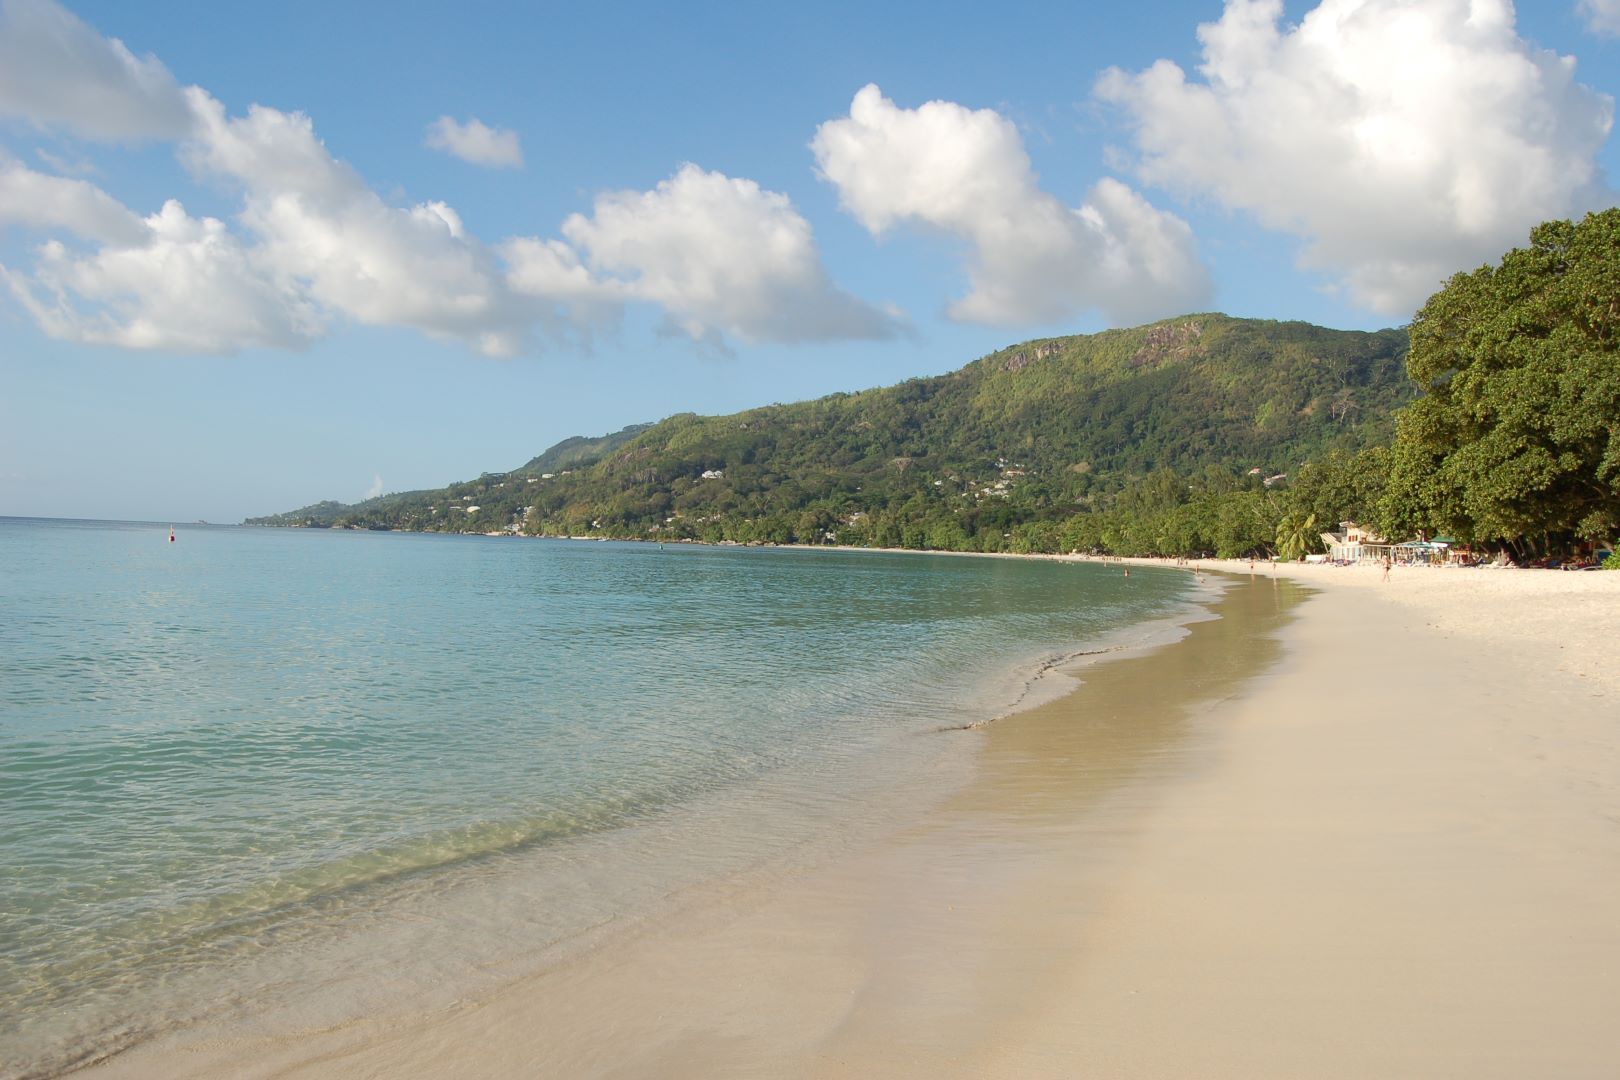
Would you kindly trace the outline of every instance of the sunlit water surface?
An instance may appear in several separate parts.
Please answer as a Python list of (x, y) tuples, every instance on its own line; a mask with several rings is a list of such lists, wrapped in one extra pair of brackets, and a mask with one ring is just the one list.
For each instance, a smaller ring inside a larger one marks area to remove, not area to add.
[(385, 1007), (387, 994), (458, 993), (599, 926), (646, 912), (687, 886), (774, 862), (806, 860), (961, 780), (966, 738), (939, 732), (1005, 713), (1051, 659), (1129, 636), (1186, 608), (1187, 576), (1038, 561), (243, 528), (167, 526), (0, 518), (0, 1047), (0, 1074), (47, 1072), (174, 1026), (236, 1010), (314, 1021), (332, 1011)]

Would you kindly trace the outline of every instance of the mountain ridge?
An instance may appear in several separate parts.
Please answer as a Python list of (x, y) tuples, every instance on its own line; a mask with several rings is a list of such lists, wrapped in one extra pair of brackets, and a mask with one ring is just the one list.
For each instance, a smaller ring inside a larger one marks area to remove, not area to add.
[[(247, 523), (682, 539), (867, 542), (883, 516), (903, 534), (907, 523), (934, 522), (956, 545), (982, 534), (986, 544), (1018, 524), (1097, 508), (1134, 479), (1163, 469), (1186, 475), (1211, 469), (1273, 477), (1332, 451), (1351, 452), (1389, 440), (1394, 410), (1415, 396), (1405, 373), (1406, 331), (1339, 331), (1311, 325), (1200, 312), (1126, 329), (1030, 340), (995, 351), (944, 374), (789, 404), (767, 405), (724, 416), (680, 414), (603, 436), (566, 438), (517, 469), (426, 491), (389, 495), (348, 506), (326, 502)], [(931, 546), (920, 526), (904, 546)]]

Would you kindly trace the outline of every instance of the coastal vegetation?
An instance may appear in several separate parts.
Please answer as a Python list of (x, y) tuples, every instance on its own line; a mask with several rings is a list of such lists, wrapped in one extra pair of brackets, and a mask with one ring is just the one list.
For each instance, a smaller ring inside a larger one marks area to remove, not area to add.
[(1510, 251), (1499, 264), (1457, 275), (1420, 310), (1412, 323), (1408, 369), (1423, 395), (1400, 414), (1383, 511), (1392, 528), (1440, 530), (1465, 539), (1503, 544), (1522, 550), (1546, 549), (1571, 540), (1603, 542), (1620, 530), (1620, 324), (1620, 209), (1611, 209), (1576, 224), (1558, 220), (1533, 229), (1529, 247)]
[(1132, 329), (1032, 341), (999, 350), (950, 373), (883, 388), (711, 417), (683, 414), (595, 439), (568, 439), (516, 470), (432, 490), (389, 495), (350, 506), (327, 502), (248, 523), (753, 543), (841, 544), (933, 550), (1296, 557), (1320, 548), (1320, 533), (1347, 519), (1371, 524), (1390, 535), (1439, 534), (1527, 557), (1609, 539), (1620, 524), (1620, 371), (1614, 349), (1620, 326), (1620, 209), (1546, 224), (1496, 266), (1456, 275), (1404, 329), (1347, 333), (1309, 325), (1195, 314)]

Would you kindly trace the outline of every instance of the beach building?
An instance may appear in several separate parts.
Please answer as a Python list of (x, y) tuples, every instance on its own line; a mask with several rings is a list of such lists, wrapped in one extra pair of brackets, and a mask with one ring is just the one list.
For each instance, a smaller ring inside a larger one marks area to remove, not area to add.
[(1352, 521), (1339, 522), (1339, 532), (1325, 532), (1320, 534), (1321, 540), (1326, 547), (1329, 560), (1336, 563), (1379, 562), (1392, 554), (1394, 545), (1373, 531)]
[(1433, 540), (1412, 540), (1394, 546), (1394, 562), (1405, 565), (1442, 565), (1457, 561), (1453, 556), (1452, 546), (1455, 541), (1445, 538), (1437, 538)]

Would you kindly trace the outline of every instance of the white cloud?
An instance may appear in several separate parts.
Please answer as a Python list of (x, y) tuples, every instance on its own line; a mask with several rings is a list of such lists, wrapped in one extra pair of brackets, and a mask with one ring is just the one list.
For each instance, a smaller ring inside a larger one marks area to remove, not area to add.
[(1574, 81), (1574, 60), (1535, 48), (1518, 37), (1508, 0), (1325, 0), (1296, 26), (1280, 30), (1281, 0), (1229, 0), (1221, 20), (1198, 27), (1204, 57), (1198, 82), (1166, 59), (1135, 75), (1112, 68), (1096, 83), (1098, 96), (1125, 109), (1134, 127), (1139, 175), (1146, 181), (1250, 213), (1264, 226), (1303, 238), (1302, 265), (1334, 274), (1355, 301), (1386, 315), (1407, 315), (1454, 272), (1491, 260), (1522, 239), (1536, 221), (1580, 213), (1611, 198), (1594, 158), (1611, 129), (1613, 100)]
[[(598, 195), (591, 216), (572, 215), (561, 228), (568, 242), (585, 257), (603, 294), (657, 303), (665, 309), (672, 327), (698, 341), (714, 342), (720, 333), (749, 342), (793, 343), (834, 339), (890, 337), (900, 330), (899, 321), (835, 287), (825, 271), (809, 225), (785, 195), (761, 189), (757, 183), (686, 165), (650, 192), (623, 191)], [(539, 280), (588, 287), (579, 267), (559, 245), (509, 247), (516, 280)]]
[(599, 278), (581, 261), (579, 253), (562, 241), (526, 237), (511, 238), (499, 245), (499, 252), (507, 267), (507, 286), (516, 292), (539, 302), (544, 312), (539, 318), (556, 337), (570, 336), (587, 343), (597, 327), (612, 325), (620, 318), (624, 301), (631, 298), (620, 284)]
[(1620, 37), (1620, 0), (1579, 0), (1578, 10), (1591, 31), (1602, 36)]
[(109, 243), (89, 255), (78, 255), (56, 240), (40, 245), (38, 265), (29, 277), (0, 267), (13, 293), (48, 335), (65, 340), (142, 349), (220, 353), (251, 346), (301, 347), (324, 331), (319, 313), (298, 294), (283, 287), (218, 219), (191, 217), (173, 200), (143, 222), (144, 239), (133, 243)]
[(1009, 325), (1055, 321), (1095, 307), (1115, 323), (1138, 322), (1199, 307), (1209, 298), (1210, 286), (1188, 226), (1176, 216), (1156, 209), (1120, 182), (1105, 178), (1092, 188), (1082, 206), (1072, 209), (1041, 189), (1016, 126), (996, 112), (937, 100), (913, 109), (900, 109), (873, 84), (856, 93), (848, 117), (822, 123), (811, 144), (821, 176), (837, 187), (842, 205), (876, 236), (906, 222), (931, 227), (966, 240), (971, 248), (967, 270), (972, 290), (947, 308), (952, 319)]
[(200, 90), (189, 91), (198, 120), (196, 137), (186, 152), (195, 169), (227, 177), (241, 186), (246, 198), (240, 221), (258, 239), (262, 260), (278, 279), (306, 292), (316, 303), (365, 324), (408, 326), (436, 336), (461, 339), (485, 354), (503, 356), (522, 350), (533, 305), (508, 289), (494, 253), (465, 231), (459, 215), (443, 202), (426, 202), (406, 209), (385, 204), (348, 165), (333, 158), (315, 134), (308, 117), (255, 105), (245, 117), (227, 118), (222, 106)]
[(495, 168), (522, 168), (523, 156), (517, 134), (510, 130), (491, 128), (474, 118), (462, 125), (448, 116), (443, 116), (428, 127), (425, 142), (428, 147), (443, 151), (470, 163)]
[(623, 290), (599, 279), (581, 261), (578, 253), (563, 241), (521, 237), (508, 240), (500, 248), (508, 267), (507, 280), (514, 289), (525, 294), (579, 302), (616, 302), (622, 298)]
[[(166, 136), (179, 143), (180, 155), (199, 179), (239, 191), (242, 207), (231, 221), (191, 217), (177, 200), (144, 219), (86, 180), (37, 172), (0, 156), (0, 225), (66, 231), (84, 243), (72, 246), (56, 238), (39, 245), (30, 271), (0, 267), (0, 278), (46, 333), (59, 338), (139, 348), (224, 352), (251, 346), (300, 347), (341, 321), (411, 328), (497, 356), (515, 355), (539, 331), (555, 337), (586, 336), (630, 300), (661, 304), (671, 325), (700, 341), (718, 343), (722, 334), (750, 341), (792, 342), (891, 335), (898, 322), (836, 288), (823, 269), (810, 229), (785, 196), (689, 165), (653, 191), (602, 194), (591, 216), (574, 215), (562, 227), (567, 240), (519, 237), (491, 246), (471, 234), (454, 208), (440, 201), (391, 206), (320, 141), (308, 116), (257, 105), (235, 118), (201, 87), (179, 88), (157, 59), (136, 57), (48, 0), (0, 0), (0, 112), (98, 137)], [(446, 118), (431, 133), (452, 153), (486, 164), (520, 165), (516, 135)]]
[(238, 233), (216, 218), (192, 219), (175, 200), (143, 222), (91, 184), (10, 167), (0, 171), (0, 218), (39, 227), (63, 226), (104, 246), (90, 254), (76, 253), (57, 241), (43, 245), (32, 275), (6, 272), (11, 290), (52, 337), (129, 347), (224, 352), (251, 346), (300, 347), (324, 333), (337, 314), (368, 325), (404, 326), (460, 341), (488, 355), (513, 355), (525, 345), (532, 323), (546, 314), (536, 300), (513, 293), (493, 252), (468, 235), (454, 209), (435, 201), (404, 209), (385, 204), (352, 169), (329, 154), (305, 116), (255, 106), (245, 117), (228, 118), (222, 105), (198, 88), (186, 92), (194, 120), (184, 155), (193, 168), (208, 177), (229, 179), (244, 193)]
[(177, 83), (162, 63), (152, 56), (137, 58), (119, 40), (105, 38), (65, 9), (47, 0), (0, 0), (0, 114), (18, 116), (42, 127), (62, 127), (84, 136), (103, 139), (176, 138), (188, 131), (191, 115)]
[(91, 183), (37, 172), (0, 155), (0, 225), (22, 225), (41, 229), (64, 228), (86, 239), (125, 244), (138, 244), (146, 240), (148, 229), (139, 217)]

